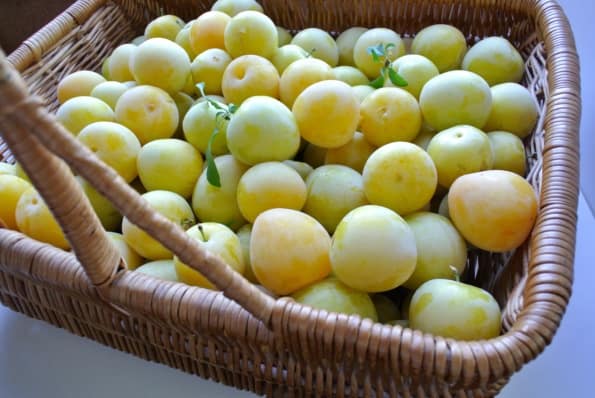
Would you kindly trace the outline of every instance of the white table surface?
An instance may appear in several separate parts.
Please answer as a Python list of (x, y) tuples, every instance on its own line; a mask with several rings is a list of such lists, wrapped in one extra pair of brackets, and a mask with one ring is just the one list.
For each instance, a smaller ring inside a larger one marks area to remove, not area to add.
[[(123, 397), (131, 398), (240, 397), (252, 397), (253, 395), (192, 376), (165, 366), (147, 362), (71, 334), (42, 322), (31, 319), (0, 306), (0, 397), (18, 398)], [(588, 43), (595, 35), (592, 21), (595, 14), (591, 2), (576, 0), (561, 0), (574, 29), (581, 60), (582, 74), (583, 112), (581, 142), (581, 187), (584, 194), (580, 198), (573, 295), (558, 333), (545, 352), (515, 375), (499, 396), (506, 398), (529, 397), (551, 398), (568, 397), (592, 397), (595, 390), (595, 377), (593, 361), (595, 357), (595, 319), (594, 315), (595, 291), (591, 283), (595, 278), (595, 255), (592, 246), (595, 241), (595, 219), (589, 209), (586, 198), (595, 206), (595, 125), (593, 112), (595, 100), (593, 78), (595, 63), (592, 51), (588, 49)]]

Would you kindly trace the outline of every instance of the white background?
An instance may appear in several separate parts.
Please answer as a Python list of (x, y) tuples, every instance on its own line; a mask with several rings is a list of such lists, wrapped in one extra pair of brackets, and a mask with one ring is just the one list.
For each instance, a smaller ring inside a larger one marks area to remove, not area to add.
[[(14, 398), (125, 397), (129, 398), (252, 397), (253, 395), (192, 376), (164, 366), (144, 361), (71, 334), (39, 321), (30, 319), (0, 306), (0, 396)], [(562, 324), (553, 342), (538, 359), (529, 364), (513, 377), (500, 396), (505, 398), (524, 397), (556, 398), (563, 397), (592, 397), (595, 390), (594, 360), (595, 356), (595, 322), (594, 318), (595, 290), (592, 286), (595, 275), (595, 258), (593, 247), (595, 232), (595, 220), (590, 211), (585, 197), (595, 205), (595, 125), (593, 112), (595, 102), (593, 73), (595, 66), (593, 52), (587, 45), (595, 36), (593, 21), (595, 15), (590, 2), (577, 0), (562, 0), (562, 4), (570, 19), (574, 30), (581, 60), (582, 73), (583, 113), (581, 135), (581, 183), (584, 196), (580, 198), (574, 293)]]

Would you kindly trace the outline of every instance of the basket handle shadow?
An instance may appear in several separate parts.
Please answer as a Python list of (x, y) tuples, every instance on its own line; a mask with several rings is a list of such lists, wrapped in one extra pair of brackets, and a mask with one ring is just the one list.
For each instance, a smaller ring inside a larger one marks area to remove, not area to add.
[(113, 282), (124, 269), (119, 253), (110, 241), (82, 190), (67, 165), (113, 203), (120, 213), (176, 254), (181, 261), (200, 272), (227, 297), (232, 299), (265, 324), (269, 324), (275, 300), (261, 291), (236, 272), (219, 257), (203, 249), (181, 228), (153, 210), (145, 200), (112, 169), (106, 165), (81, 143), (47, 112), (39, 98), (30, 95), (23, 79), (10, 64), (0, 48), (0, 130), (7, 145), (39, 191), (62, 228), (74, 252), (90, 280), (100, 293), (111, 286)]

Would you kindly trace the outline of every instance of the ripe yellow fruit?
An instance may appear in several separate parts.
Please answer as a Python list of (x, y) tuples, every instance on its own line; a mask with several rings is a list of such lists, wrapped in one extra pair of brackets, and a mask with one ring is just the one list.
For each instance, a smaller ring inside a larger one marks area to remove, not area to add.
[(276, 26), (270, 18), (261, 12), (253, 11), (243, 11), (232, 17), (225, 29), (224, 37), (225, 47), (229, 54), (234, 58), (244, 55), (250, 54), (257, 55), (267, 58), (271, 58), (278, 47), (278, 34)]
[(142, 145), (153, 140), (161, 138), (170, 138), (175, 132), (178, 126), (179, 120), (179, 113), (176, 105), (173, 99), (166, 92), (159, 88), (146, 85), (141, 85), (130, 89), (121, 96), (117, 103), (115, 111), (116, 120), (134, 132)]
[(341, 164), (349, 167), (360, 173), (361, 173), (368, 158), (377, 148), (366, 140), (363, 134), (359, 132), (355, 132), (354, 136), (349, 142), (342, 146), (335, 148), (327, 149), (324, 164)]
[(316, 83), (306, 88), (295, 100), (292, 110), (298, 125), (301, 136), (309, 142), (324, 148), (334, 148), (344, 145), (352, 139), (356, 130), (359, 121), (360, 105), (351, 87), (345, 83), (333, 79)]
[(355, 85), (357, 86), (353, 86), (353, 90), (360, 103), (361, 104), (366, 97), (375, 91), (376, 90), (372, 87), (368, 85)]
[(121, 82), (133, 81), (134, 77), (130, 69), (130, 61), (134, 52), (138, 46), (129, 43), (127, 44), (123, 44), (117, 47), (112, 53), (109, 58), (109, 63), (107, 68), (110, 80)]
[[(185, 139), (203, 154), (206, 154), (208, 143), (213, 132), (217, 127), (218, 133), (211, 144), (211, 152), (215, 157), (229, 152), (227, 145), (227, 131), (228, 121), (223, 118), (217, 117), (217, 109), (211, 104), (206, 101), (202, 101), (197, 103), (190, 108), (183, 119), (183, 131)], [(225, 105), (217, 101), (221, 107), (225, 107)]]
[(197, 55), (191, 46), (190, 41), (190, 36), (191, 28), (190, 30), (191, 25), (190, 25), (181, 29), (176, 36), (174, 41), (181, 47), (185, 50), (191, 60), (193, 60)]
[(287, 106), (291, 108), (299, 94), (300, 94), (308, 87), (315, 83), (320, 81), (334, 79), (334, 74), (332, 68), (323, 61), (313, 58), (306, 58), (304, 59), (295, 61), (286, 67), (281, 76), (279, 86), (279, 92), (281, 101)]
[(262, 6), (255, 0), (217, 0), (212, 6), (212, 10), (224, 12), (225, 13), (232, 17), (241, 12), (250, 10), (259, 12), (263, 12)]
[(173, 259), (169, 260), (161, 260), (151, 261), (144, 264), (138, 267), (135, 271), (141, 273), (151, 276), (158, 279), (174, 282), (180, 282), (176, 273)]
[(467, 50), (467, 46), (465, 38), (461, 31), (453, 26), (444, 24), (435, 24), (427, 27), (418, 32), (411, 45), (411, 49), (412, 53), (424, 56), (434, 63), (440, 72), (444, 72), (460, 68), (464, 56)]
[(57, 89), (57, 96), (58, 100), (61, 104), (72, 98), (79, 96), (87, 96), (91, 95), (91, 91), (99, 84), (105, 82), (106, 80), (103, 76), (93, 71), (81, 70), (72, 73), (64, 77), (59, 83)]
[(291, 41), (293, 37), (289, 31), (283, 27), (277, 26), (278, 38), (279, 44), (278, 42), (279, 47), (284, 46), (290, 44)]
[(279, 98), (279, 75), (277, 70), (273, 64), (265, 58), (255, 55), (244, 55), (238, 57), (229, 63), (223, 74), (221, 86), (223, 95), (227, 103), (240, 104), (247, 98), (261, 95), (275, 98)]
[(120, 253), (126, 265), (127, 269), (132, 270), (136, 269), (142, 265), (144, 261), (142, 257), (131, 248), (126, 242), (122, 234), (114, 232), (107, 232), (107, 235)]
[(332, 67), (337, 66), (339, 58), (339, 52), (336, 42), (330, 34), (318, 28), (307, 28), (297, 33), (292, 39), (291, 44), (298, 45), (313, 57), (322, 60)]
[[(408, 85), (402, 88), (418, 99), (422, 88), (429, 80), (439, 74), (437, 67), (428, 59), (420, 55), (410, 54), (397, 58), (391, 65), (396, 72), (405, 79)], [(390, 79), (386, 79), (385, 86), (391, 86), (393, 85)]]
[(350, 86), (365, 85), (369, 83), (369, 80), (363, 72), (356, 68), (351, 66), (337, 66), (333, 68), (333, 72), (336, 80), (342, 81), (350, 85)]
[(31, 186), (20, 195), (15, 211), (15, 218), (17, 226), (20, 231), (28, 236), (41, 242), (50, 244), (62, 249), (68, 250), (70, 245), (56, 220), (44, 201), (35, 188)]
[(90, 94), (90, 96), (94, 97), (101, 100), (110, 106), (110, 107), (114, 111), (117, 101), (120, 97), (128, 88), (127, 86), (120, 82), (112, 81), (108, 81), (100, 83), (94, 87)]
[(524, 87), (516, 83), (503, 83), (491, 87), (492, 105), (490, 113), (484, 127), (484, 131), (491, 131), (504, 130), (515, 134), (521, 138), (524, 138), (530, 134), (535, 126), (539, 115), (536, 102), (529, 91)]
[(493, 169), (507, 170), (523, 176), (525, 175), (526, 167), (526, 160), (524, 144), (520, 138), (514, 134), (503, 131), (495, 131), (487, 134), (494, 154), (494, 158)]
[(237, 235), (240, 241), (243, 257), (245, 267), (244, 274), (245, 278), (252, 283), (257, 284), (259, 283), (253, 271), (251, 266), (249, 250), (250, 248), (250, 241), (252, 230), (252, 224), (246, 224), (237, 231)]
[(0, 175), (17, 175), (16, 172), (16, 165), (0, 161)]
[(369, 47), (381, 44), (385, 46), (392, 44), (395, 47), (390, 48), (387, 53), (387, 59), (392, 61), (405, 54), (405, 50), (403, 42), (399, 35), (391, 29), (383, 28), (374, 28), (368, 30), (362, 34), (355, 43), (353, 51), (353, 57), (355, 64), (368, 78), (373, 79), (379, 76), (383, 64), (383, 60), (375, 61), (368, 51)]
[(478, 74), (483, 77), (490, 86), (507, 82), (519, 82), (523, 75), (524, 63), (522, 57), (512, 44), (504, 38), (500, 37), (490, 37), (481, 40), (471, 47), (465, 56), (462, 62), (462, 68)]
[(3, 223), (8, 229), (16, 229), (17, 225), (15, 215), (17, 204), (22, 194), (31, 187), (30, 183), (14, 175), (6, 174), (0, 174), (0, 223)]
[(211, 48), (225, 49), (224, 34), (226, 28), (231, 19), (227, 14), (219, 11), (210, 11), (202, 14), (193, 22), (190, 28), (190, 36), (189, 38), (191, 47), (195, 54), (199, 54)]
[(294, 44), (287, 44), (277, 49), (271, 59), (271, 61), (278, 71), (281, 76), (285, 70), (289, 65), (298, 60), (307, 58), (308, 55), (307, 52), (300, 47)]
[(337, 38), (336, 42), (339, 53), (339, 65), (355, 66), (355, 62), (353, 58), (353, 52), (355, 44), (361, 35), (369, 29), (362, 27), (352, 27), (342, 32)]
[(420, 130), (422, 122), (422, 117), (420, 109), (415, 97), (403, 89), (394, 87), (383, 87), (375, 91), (364, 99), (361, 105), (361, 114), (360, 129), (367, 141), (378, 147), (396, 141), (411, 141), (417, 136)]
[(178, 17), (174, 15), (163, 15), (156, 18), (149, 23), (146, 27), (144, 33), (145, 39), (158, 38), (163, 38), (174, 42), (178, 33), (184, 26), (186, 24)]
[(98, 218), (106, 231), (116, 231), (121, 224), (122, 220), (122, 216), (119, 212), (109, 200), (97, 191), (94, 187), (81, 177), (76, 176), (76, 178)]
[(197, 83), (204, 82), (204, 92), (207, 94), (222, 94), (222, 81), (225, 70), (232, 60), (231, 56), (228, 53), (221, 49), (213, 48), (200, 53), (193, 61), (191, 65), (191, 72), (193, 81)]
[(114, 121), (114, 111), (104, 102), (96, 98), (88, 96), (80, 96), (72, 98), (61, 105), (56, 113), (56, 117), (59, 122), (74, 135), (78, 135), (81, 130), (92, 123), (102, 121)]

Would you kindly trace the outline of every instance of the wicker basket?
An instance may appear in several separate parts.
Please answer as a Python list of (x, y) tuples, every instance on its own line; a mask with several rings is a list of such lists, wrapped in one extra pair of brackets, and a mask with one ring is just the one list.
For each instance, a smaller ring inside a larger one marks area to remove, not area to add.
[[(287, 299), (274, 300), (231, 271), (222, 261), (202, 251), (177, 227), (152, 211), (137, 194), (61, 127), (50, 114), (57, 108), (56, 84), (64, 75), (79, 69), (98, 69), (108, 52), (139, 34), (148, 21), (164, 10), (190, 20), (209, 8), (211, 1), (185, 0), (80, 0), (26, 42), (6, 59), (0, 55), (0, 158), (20, 162), (60, 222), (73, 248), (69, 253), (35, 241), (13, 231), (0, 228), (0, 299), (10, 308), (126, 352), (232, 386), (271, 396), (444, 396), (494, 396), (523, 365), (538, 356), (551, 341), (562, 318), (571, 293), (578, 189), (580, 96), (578, 61), (572, 34), (561, 8), (552, 0), (322, 0), (262, 1), (266, 12), (279, 24), (294, 30), (315, 25), (335, 33), (351, 26), (386, 26), (408, 36), (430, 24), (443, 22), (455, 25), (465, 33), (470, 43), (490, 35), (504, 35), (520, 49), (527, 63), (524, 83), (539, 102), (540, 118), (534, 133), (526, 140), (529, 169), (528, 179), (539, 192), (539, 216), (530, 240), (515, 252), (503, 256), (471, 251), (465, 279), (493, 292), (503, 309), (502, 336), (486, 341), (462, 342), (426, 334), (406, 328), (377, 324), (360, 318), (310, 309)], [(110, 198), (123, 215), (151, 233), (187, 263), (204, 273), (223, 293), (158, 280), (126, 270), (65, 163)]]

